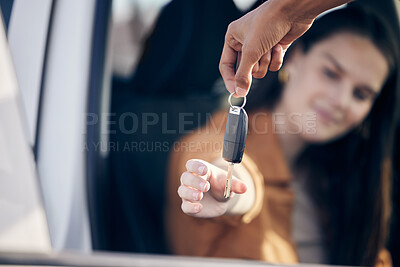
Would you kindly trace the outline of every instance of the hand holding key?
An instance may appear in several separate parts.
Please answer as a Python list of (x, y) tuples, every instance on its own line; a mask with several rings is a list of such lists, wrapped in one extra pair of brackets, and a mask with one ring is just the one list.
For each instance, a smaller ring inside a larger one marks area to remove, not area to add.
[[(181, 179), (181, 185), (178, 189), (178, 194), (182, 199), (182, 205), (181, 207), (184, 213), (197, 217), (209, 218), (223, 215), (226, 213), (228, 206), (228, 199), (224, 198), (225, 183), (227, 178), (227, 172), (205, 161), (196, 159), (190, 159), (186, 164), (187, 171), (182, 174)], [(233, 178), (231, 192), (238, 194), (246, 193), (247, 188), (245, 184), (236, 178)]]

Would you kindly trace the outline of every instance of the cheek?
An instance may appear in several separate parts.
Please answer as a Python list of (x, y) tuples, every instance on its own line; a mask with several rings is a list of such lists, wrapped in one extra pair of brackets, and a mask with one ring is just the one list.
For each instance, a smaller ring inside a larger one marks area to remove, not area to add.
[(313, 100), (313, 99), (317, 98), (323, 94), (321, 88), (323, 88), (323, 85), (316, 75), (311, 72), (307, 72), (306, 75), (300, 77), (296, 79), (289, 81), (284, 90), (283, 100), (286, 102), (286, 106), (290, 107), (292, 112), (308, 112), (310, 104)]
[(359, 125), (365, 119), (369, 112), (371, 108), (371, 104), (367, 104), (363, 105), (353, 105), (353, 106), (349, 111), (345, 119), (345, 127), (349, 130)]
[[(371, 105), (359, 106), (352, 108), (354, 109), (349, 109), (346, 114), (344, 119), (341, 124), (330, 127), (325, 126), (320, 124), (316, 121), (316, 123), (312, 124), (309, 121), (301, 126), (308, 131), (302, 132), (302, 138), (306, 141), (312, 143), (324, 143), (340, 137), (344, 135), (359, 125), (366, 117), (370, 111)], [(314, 125), (314, 128), (310, 127), (310, 125)]]

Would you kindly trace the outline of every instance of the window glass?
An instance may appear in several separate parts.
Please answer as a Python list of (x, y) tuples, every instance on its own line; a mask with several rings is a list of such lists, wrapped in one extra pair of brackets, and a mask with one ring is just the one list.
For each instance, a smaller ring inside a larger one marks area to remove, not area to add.
[(0, 1), (0, 6), (4, 22), (5, 22), (5, 26), (8, 31), (9, 20), (10, 21), (11, 14), (13, 3), (15, 1), (11, 0), (4, 0)]

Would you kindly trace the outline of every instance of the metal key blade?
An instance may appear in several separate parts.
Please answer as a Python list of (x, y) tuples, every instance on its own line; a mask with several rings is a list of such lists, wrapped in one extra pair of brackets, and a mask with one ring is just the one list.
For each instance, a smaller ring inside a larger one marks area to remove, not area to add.
[(229, 198), (230, 197), (231, 185), (232, 177), (233, 165), (234, 165), (233, 163), (229, 163), (228, 165), (228, 169), (226, 185), (225, 187), (224, 196), (225, 198)]

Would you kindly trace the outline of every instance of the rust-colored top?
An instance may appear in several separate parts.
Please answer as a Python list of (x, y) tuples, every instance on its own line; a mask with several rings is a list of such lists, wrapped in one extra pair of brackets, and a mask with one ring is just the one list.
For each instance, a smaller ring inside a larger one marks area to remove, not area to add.
[[(260, 110), (249, 115), (249, 129), (244, 157), (242, 163), (252, 176), (255, 185), (256, 197), (253, 207), (245, 214), (241, 216), (223, 216), (211, 219), (197, 218), (184, 214), (181, 209), (181, 200), (177, 194), (181, 174), (186, 171), (185, 166), (187, 160), (197, 158), (210, 162), (222, 156), (222, 148), (227, 112), (220, 112), (215, 114), (205, 127), (181, 139), (171, 154), (169, 166), (166, 219), (166, 229), (167, 239), (172, 253), (180, 255), (234, 258), (260, 260), (273, 263), (297, 263), (298, 259), (295, 245), (291, 237), (292, 221), (291, 217), (293, 208), (294, 194), (290, 188), (291, 175), (277, 138), (273, 131), (271, 115), (265, 110)], [(381, 251), (378, 266), (391, 266), (390, 254), (386, 251)]]

